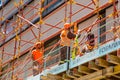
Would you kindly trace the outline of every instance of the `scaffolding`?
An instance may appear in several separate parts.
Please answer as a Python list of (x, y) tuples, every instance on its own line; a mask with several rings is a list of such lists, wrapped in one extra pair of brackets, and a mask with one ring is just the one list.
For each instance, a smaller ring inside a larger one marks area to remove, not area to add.
[[(10, 80), (9, 78), (11, 77), (11, 80), (15, 80), (12, 78), (18, 76), (19, 79), (17, 80), (23, 80), (28, 77), (32, 75), (32, 73), (28, 71), (32, 71), (32, 64), (31, 55), (31, 51), (34, 47), (33, 48), (34, 43), (38, 41), (42, 41), (44, 42), (55, 36), (61, 32), (62, 28), (57, 26), (62, 25), (66, 22), (68, 22), (72, 24), (75, 22), (78, 24), (79, 23), (94, 15), (97, 15), (97, 20), (93, 23), (92, 24), (87, 26), (84, 28), (79, 28), (83, 30), (79, 33), (84, 34), (85, 30), (93, 26), (94, 28), (93, 33), (99, 29), (97, 25), (104, 21), (108, 19), (113, 18), (113, 20), (105, 24), (106, 25), (113, 25), (113, 24), (110, 23), (114, 23), (114, 26), (114, 27), (119, 26), (119, 19), (120, 5), (120, 1), (118, 0), (110, 0), (105, 3), (106, 4), (100, 5), (99, 6), (99, 1), (101, 0), (89, 0), (89, 3), (87, 4), (78, 3), (80, 2), (77, 0), (67, 0), (63, 1), (61, 6), (60, 6), (52, 12), (46, 16), (44, 18), (42, 15), (43, 12), (52, 5), (56, 3), (59, 0), (53, 0), (45, 6), (43, 8), (43, 5), (45, 1), (44, 0), (40, 0), (34, 5), (29, 5), (29, 2), (25, 2), (25, 0), (19, 0), (19, 2), (14, 2), (14, 7), (4, 13), (4, 6), (5, 5), (1, 6), (0, 19), (0, 29), (1, 27), (0, 36), (0, 44), (1, 62), (0, 62), (2, 66), (5, 70), (4, 70), (0, 72), (1, 78), (1, 80), (6, 79), (6, 80)], [(59, 46), (59, 40), (57, 43), (45, 49), (45, 51), (49, 50), (50, 48), (50, 52), (48, 52), (48, 55), (44, 56), (45, 60), (44, 71), (45, 69), (49, 69), (53, 66), (59, 63), (59, 58), (60, 58), (59, 54), (54, 56), (48, 56), (55, 52), (59, 52), (59, 47), (57, 50), (56, 47)], [(54, 15), (62, 9), (64, 9), (64, 15), (61, 20), (60, 20), (55, 24), (51, 24), (53, 23), (46, 22), (47, 18), (52, 17), (50, 16)], [(98, 38), (106, 34), (110, 34), (111, 35), (109, 40), (108, 40), (96, 45), (98, 46), (102, 45), (110, 41), (115, 39), (111, 29), (112, 26), (110, 26), (110, 29), (103, 33), (99, 36), (97, 35), (95, 36), (95, 40), (98, 41)], [(113, 6), (113, 10), (110, 14), (103, 18), (101, 18), (101, 16), (99, 13), (101, 10), (109, 6)], [(78, 19), (75, 19), (75, 21), (73, 21), (73, 16), (74, 16), (81, 13), (81, 15), (83, 10), (90, 10), (90, 12), (86, 15), (85, 15)], [(48, 32), (52, 30), (52, 29), (56, 29), (59, 30), (55, 33), (49, 36), (44, 39), (40, 38), (43, 36)], [(30, 31), (31, 32), (33, 37), (29, 40), (27, 40), (21, 37), (25, 34)], [(7, 52), (5, 47), (11, 45), (11, 42), (14, 43), (13, 51), (12, 52), (13, 52), (12, 55), (10, 50), (10, 52)], [(16, 19), (11, 21), (11, 20), (6, 17), (7, 15), (11, 15), (9, 13), (13, 12), (11, 11), (15, 11), (13, 16), (11, 17), (15, 18)], [(77, 12), (73, 12), (73, 7), (75, 6), (77, 6), (82, 7), (78, 10), (75, 11)], [(8, 31), (10, 31), (11, 32), (7, 32), (9, 28), (7, 28), (7, 23), (11, 23), (8, 25), (13, 29)], [(83, 46), (85, 44), (85, 40), (83, 43), (82, 39), (79, 43), (80, 46)], [(49, 28), (48, 28), (43, 31), (41, 30), (43, 26), (49, 26)], [(24, 9), (27, 7), (31, 8), (26, 12), (24, 12)], [(37, 23), (35, 25), (35, 22), (33, 21), (35, 18), (39, 19)], [(25, 45), (30, 45), (30, 46), (23, 50), (22, 49), (23, 46), (27, 46)], [(21, 56), (22, 56), (25, 55), (27, 56), (25, 58), (21, 60)], [(53, 64), (49, 62), (49, 60), (54, 61), (55, 61)], [(6, 55), (8, 59), (4, 59), (5, 57)], [(35, 12), (31, 15), (30, 14), (31, 12)], [(24, 17), (28, 15), (30, 17)], [(101, 27), (100, 28), (104, 27), (104, 25)], [(22, 66), (19, 65), (23, 64), (22, 65)], [(90, 7), (93, 6), (95, 7)], [(5, 28), (2, 27), (4, 26)], [(22, 75), (17, 75), (20, 74)]]

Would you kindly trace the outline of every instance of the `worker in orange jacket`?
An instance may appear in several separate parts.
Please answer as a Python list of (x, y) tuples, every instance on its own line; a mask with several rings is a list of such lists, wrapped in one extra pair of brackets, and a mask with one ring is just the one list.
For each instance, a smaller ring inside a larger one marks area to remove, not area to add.
[(43, 49), (44, 46), (42, 42), (38, 42), (35, 44), (35, 48), (32, 52), (33, 66), (33, 75), (36, 75), (40, 73), (40, 71), (41, 73), (43, 68), (43, 64), (44, 58), (43, 60), (44, 52), (44, 47)]

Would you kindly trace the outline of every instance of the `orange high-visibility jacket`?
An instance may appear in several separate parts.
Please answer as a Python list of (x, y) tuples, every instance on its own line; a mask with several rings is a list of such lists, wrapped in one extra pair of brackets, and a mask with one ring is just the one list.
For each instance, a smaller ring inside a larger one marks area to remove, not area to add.
[(63, 30), (61, 33), (60, 37), (61, 39), (61, 44), (64, 46), (70, 46), (70, 40), (67, 36), (68, 32), (68, 30)]
[(40, 50), (33, 50), (32, 52), (33, 60), (34, 60), (40, 63), (41, 65), (43, 62), (43, 53), (45, 53), (40, 51)]

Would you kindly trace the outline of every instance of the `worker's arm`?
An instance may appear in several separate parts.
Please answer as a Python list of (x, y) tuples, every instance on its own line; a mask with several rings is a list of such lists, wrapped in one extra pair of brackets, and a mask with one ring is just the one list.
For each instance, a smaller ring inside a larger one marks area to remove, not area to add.
[(65, 37), (65, 31), (62, 31), (60, 37), (60, 38)]
[(77, 36), (75, 34), (70, 31), (69, 31), (67, 35), (67, 36), (69, 39), (73, 39)]

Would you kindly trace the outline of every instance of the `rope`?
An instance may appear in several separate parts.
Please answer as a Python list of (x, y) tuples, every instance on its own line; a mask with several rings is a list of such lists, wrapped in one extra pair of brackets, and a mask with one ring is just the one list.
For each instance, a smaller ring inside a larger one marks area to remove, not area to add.
[(41, 34), (41, 30), (42, 24), (44, 24), (42, 17), (42, 12), (43, 14), (44, 8), (41, 6), (44, 4), (44, 0), (42, 0), (38, 3), (41, 5), (38, 11), (38, 13), (40, 17), (40, 19), (38, 23), (39, 23), (39, 26), (38, 37), (37, 41), (40, 41)]
[(65, 8), (64, 12), (65, 11), (64, 21), (66, 24), (67, 18), (67, 0), (65, 0), (65, 4), (66, 4)]

